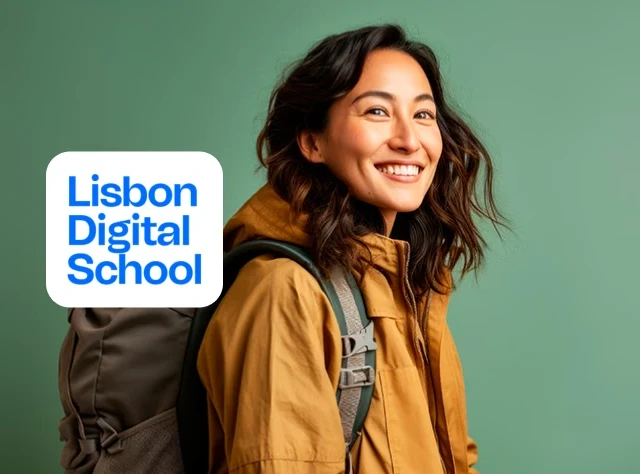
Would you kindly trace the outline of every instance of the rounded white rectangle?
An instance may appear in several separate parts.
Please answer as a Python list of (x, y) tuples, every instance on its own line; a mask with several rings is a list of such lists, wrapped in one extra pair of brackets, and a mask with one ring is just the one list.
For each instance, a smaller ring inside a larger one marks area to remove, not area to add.
[(204, 307), (214, 302), (222, 291), (222, 188), (223, 182), (221, 165), (212, 155), (202, 152), (65, 152), (51, 159), (46, 172), (46, 280), (47, 292), (54, 302), (63, 307)]

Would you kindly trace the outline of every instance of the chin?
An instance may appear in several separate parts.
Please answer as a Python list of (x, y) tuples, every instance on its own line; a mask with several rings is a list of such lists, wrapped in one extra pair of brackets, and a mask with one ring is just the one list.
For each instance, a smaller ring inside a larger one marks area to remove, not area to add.
[(384, 207), (399, 213), (408, 213), (416, 211), (422, 204), (426, 196), (426, 191), (423, 193), (415, 189), (410, 192), (399, 192), (391, 193), (384, 199), (385, 203)]
[(408, 213), (416, 211), (421, 205), (422, 201), (417, 202), (416, 200), (411, 202), (400, 202), (388, 203), (384, 208), (392, 210), (399, 213)]
[(420, 208), (420, 204), (416, 204), (416, 205), (399, 206), (396, 211), (396, 212), (401, 213), (410, 213), (415, 211)]

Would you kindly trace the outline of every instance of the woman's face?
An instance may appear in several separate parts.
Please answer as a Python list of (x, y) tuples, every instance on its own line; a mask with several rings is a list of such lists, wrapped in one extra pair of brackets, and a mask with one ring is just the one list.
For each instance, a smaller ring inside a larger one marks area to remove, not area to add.
[(437, 112), (429, 82), (419, 63), (406, 53), (386, 49), (373, 51), (366, 59), (359, 82), (348, 94), (331, 105), (327, 129), (320, 134), (303, 136), (299, 143), (303, 154), (312, 162), (326, 164), (332, 173), (346, 184), (355, 197), (379, 208), (386, 221), (388, 235), (398, 212), (412, 212), (420, 206), (432, 181), (442, 150), (441, 134), (435, 118)]

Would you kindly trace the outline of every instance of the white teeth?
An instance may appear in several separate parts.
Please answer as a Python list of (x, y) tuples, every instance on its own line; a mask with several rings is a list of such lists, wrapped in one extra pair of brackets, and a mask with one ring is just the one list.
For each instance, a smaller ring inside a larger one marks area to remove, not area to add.
[(376, 168), (381, 172), (393, 175), (414, 176), (418, 175), (420, 171), (419, 167), (415, 165), (384, 165)]

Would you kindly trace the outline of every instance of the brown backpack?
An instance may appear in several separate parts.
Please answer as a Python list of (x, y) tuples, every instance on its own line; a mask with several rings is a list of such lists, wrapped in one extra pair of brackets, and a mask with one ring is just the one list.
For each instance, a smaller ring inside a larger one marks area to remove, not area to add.
[(66, 442), (61, 455), (61, 464), (68, 473), (184, 473), (178, 434), (176, 407), (187, 340), (196, 310), (183, 308), (74, 308), (69, 311), (70, 329), (63, 343), (59, 366), (59, 385), (62, 404), (66, 415), (59, 423), (60, 437)]

